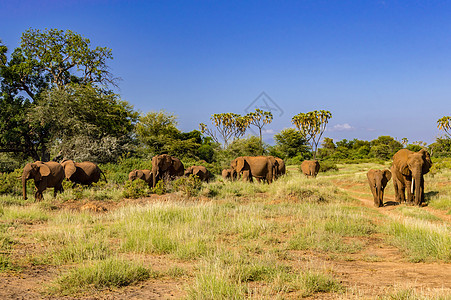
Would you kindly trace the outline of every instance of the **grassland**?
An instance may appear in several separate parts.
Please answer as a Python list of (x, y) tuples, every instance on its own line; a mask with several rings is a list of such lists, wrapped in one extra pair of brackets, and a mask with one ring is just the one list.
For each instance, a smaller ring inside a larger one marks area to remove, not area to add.
[(29, 299), (75, 297), (117, 298), (212, 299), (296, 299), (300, 298), (349, 299), (449, 299), (451, 291), (451, 226), (451, 170), (444, 168), (426, 176), (426, 206), (421, 208), (394, 204), (392, 182), (387, 188), (385, 201), (389, 205), (379, 209), (372, 207), (372, 199), (366, 180), (366, 171), (371, 168), (382, 168), (387, 166), (367, 163), (355, 165), (339, 165), (339, 170), (321, 174), (315, 179), (307, 179), (300, 175), (296, 166), (289, 166), (287, 175), (272, 184), (215, 181), (205, 184), (191, 198), (181, 191), (135, 199), (123, 199), (124, 185), (112, 183), (99, 185), (93, 188), (69, 188), (54, 200), (48, 191), (43, 202), (24, 201), (15, 196), (0, 196), (0, 298), (13, 298), (19, 294)]

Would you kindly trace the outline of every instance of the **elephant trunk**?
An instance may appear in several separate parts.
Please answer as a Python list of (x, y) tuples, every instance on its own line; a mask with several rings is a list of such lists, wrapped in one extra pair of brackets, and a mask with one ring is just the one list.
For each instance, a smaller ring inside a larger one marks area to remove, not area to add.
[(422, 182), (423, 179), (421, 175), (417, 176), (419, 177), (413, 178), (412, 179), (412, 190), (414, 190), (414, 200), (416, 205), (421, 205), (422, 202), (424, 197), (423, 183)]
[(27, 183), (27, 179), (23, 174), (22, 178), (22, 182), (23, 194), (23, 199), (26, 200), (27, 200), (27, 194), (26, 187)]

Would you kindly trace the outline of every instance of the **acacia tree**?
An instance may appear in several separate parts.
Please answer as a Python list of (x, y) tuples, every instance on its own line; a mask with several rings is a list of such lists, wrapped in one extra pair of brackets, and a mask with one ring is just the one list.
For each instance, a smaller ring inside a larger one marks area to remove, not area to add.
[(329, 119), (333, 116), (330, 111), (322, 110), (319, 111), (315, 110), (315, 111), (304, 113), (300, 113), (292, 117), (292, 122), (300, 132), (303, 137), (308, 141), (311, 147), (314, 159), (316, 159), (317, 150), (321, 137), (325, 130)]
[(213, 114), (211, 118), (212, 123), (215, 127), (216, 130), (209, 128), (206, 124), (202, 123), (199, 124), (200, 130), (203, 134), (210, 136), (216, 143), (221, 143), (215, 132), (219, 133), (220, 137), (224, 143), (224, 149), (229, 145), (229, 141), (233, 138), (238, 138), (244, 135), (245, 131), (249, 126), (249, 118), (233, 113), (221, 113), (219, 114)]
[[(30, 29), (22, 34), (20, 46), (14, 50), (8, 60), (5, 54), (7, 50), (5, 46), (0, 45), (0, 81), (1, 85), (0, 104), (0, 152), (8, 152), (30, 156), (36, 160), (49, 160), (49, 154), (48, 147), (54, 143), (56, 135), (50, 123), (44, 122), (50, 118), (37, 119), (35, 111), (37, 106), (46, 106), (45, 102), (53, 98), (48, 96), (56, 90), (65, 90), (69, 85), (90, 86), (94, 88), (97, 94), (91, 99), (98, 99), (111, 93), (108, 89), (109, 85), (114, 85), (115, 81), (108, 69), (107, 60), (112, 59), (111, 49), (103, 47), (91, 48), (89, 40), (74, 32), (51, 29), (42, 31)], [(117, 101), (117, 105), (124, 105), (123, 109), (108, 111), (115, 116), (119, 116), (127, 109), (125, 101)], [(124, 119), (132, 116), (123, 114)], [(75, 100), (74, 96), (69, 98)], [(70, 90), (66, 92), (70, 95)], [(111, 120), (116, 118), (111, 116)]]
[(445, 116), (441, 118), (437, 121), (437, 126), (439, 130), (443, 130), (444, 132), (448, 134), (449, 137), (451, 137), (451, 117), (449, 116)]

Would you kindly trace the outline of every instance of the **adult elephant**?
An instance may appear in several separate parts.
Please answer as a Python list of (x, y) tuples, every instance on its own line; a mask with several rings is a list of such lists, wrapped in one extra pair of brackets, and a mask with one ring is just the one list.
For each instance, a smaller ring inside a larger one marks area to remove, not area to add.
[(397, 202), (406, 202), (405, 192), (407, 189), (407, 202), (410, 204), (414, 203), (416, 205), (420, 206), (424, 200), (424, 174), (428, 173), (432, 165), (432, 162), (429, 154), (424, 148), (418, 152), (414, 152), (406, 149), (400, 149), (393, 157), (393, 164), (391, 170), (393, 177), (393, 183)]
[(260, 180), (265, 179), (268, 183), (272, 183), (274, 176), (273, 171), (274, 173), (274, 165), (271, 158), (264, 156), (242, 156), (244, 157), (239, 157), (235, 159), (231, 162), (231, 168), (239, 174), (243, 174), (243, 171), (249, 171), (249, 181), (252, 181), (253, 176), (254, 177)]
[(276, 157), (275, 158), (278, 164), (277, 172), (277, 176), (281, 176), (286, 174), (286, 169), (284, 160), (280, 158)]
[(161, 155), (157, 155), (152, 158), (152, 171), (153, 181), (152, 186), (154, 187), (159, 180), (169, 178), (173, 178), (177, 176), (184, 176), (184, 167), (182, 162), (178, 158), (171, 156), (167, 154), (163, 154)]
[(223, 179), (225, 180), (229, 180), (234, 181), (237, 177), (236, 171), (232, 169), (223, 169), (221, 174)]
[(211, 175), (207, 168), (203, 166), (191, 166), (186, 169), (184, 173), (185, 176), (194, 175), (198, 176), (198, 177), (201, 181), (205, 181), (208, 182), (210, 178)]
[(387, 184), (390, 180), (392, 176), (391, 172), (387, 169), (383, 170), (370, 169), (367, 174), (367, 176), (371, 191), (373, 195), (374, 201), (374, 205), (377, 207), (384, 207), (383, 200), (384, 194), (384, 190)]
[(71, 160), (66, 160), (61, 163), (64, 169), (65, 175), (67, 179), (75, 184), (90, 185), (93, 183), (97, 183), (100, 179), (102, 174), (106, 183), (107, 181), (106, 176), (96, 164), (92, 162), (88, 161), (78, 163)]
[(129, 180), (132, 181), (139, 179), (144, 180), (151, 188), (153, 185), (153, 175), (151, 171), (152, 170), (144, 169), (140, 170), (136, 169), (129, 173)]
[(306, 160), (301, 163), (301, 169), (304, 175), (305, 175), (308, 177), (316, 177), (319, 171), (320, 167), (320, 165), (318, 161), (316, 160)]
[(27, 163), (24, 168), (22, 175), (23, 199), (27, 200), (26, 181), (33, 178), (36, 188), (35, 199), (39, 201), (43, 199), (43, 191), (47, 188), (54, 187), (54, 197), (56, 197), (57, 192), (63, 192), (62, 183), (65, 177), (64, 170), (61, 164), (52, 161), (46, 162), (37, 161), (33, 163)]

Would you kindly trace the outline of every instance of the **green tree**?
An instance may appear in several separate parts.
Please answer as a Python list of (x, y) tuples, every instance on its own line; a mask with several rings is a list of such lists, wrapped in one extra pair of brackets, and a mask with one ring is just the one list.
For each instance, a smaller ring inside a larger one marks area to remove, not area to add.
[(388, 136), (381, 136), (376, 139), (371, 141), (370, 143), (371, 147), (370, 154), (371, 156), (376, 158), (388, 160), (391, 159), (394, 154), (398, 151), (403, 148), (403, 145), (392, 137)]
[[(250, 119), (248, 117), (233, 113), (222, 113), (218, 114), (213, 114), (211, 118), (210, 118), (216, 130), (209, 128), (206, 124), (202, 123), (199, 124), (200, 130), (202, 133), (212, 138), (215, 142), (219, 144), (221, 139), (224, 143), (224, 148), (227, 148), (229, 144), (231, 139), (235, 139), (240, 137), (244, 135), (246, 130), (249, 126)], [(220, 138), (217, 137), (216, 132), (220, 135)]]
[(176, 116), (174, 114), (168, 113), (162, 110), (157, 112), (153, 111), (140, 116), (136, 128), (136, 133), (138, 141), (142, 144), (145, 145), (152, 155), (162, 154), (164, 147), (173, 141), (180, 132), (177, 128)]
[(328, 121), (332, 116), (330, 111), (321, 110), (319, 111), (315, 110), (315, 111), (304, 113), (300, 113), (292, 117), (292, 122), (301, 133), (304, 138), (310, 143), (312, 151), (313, 157), (316, 158), (317, 151), (319, 142), (320, 142), (322, 134), (323, 134), (326, 128)]
[[(45, 105), (44, 101), (54, 98), (48, 95), (55, 90), (63, 90), (70, 84), (101, 87), (104, 94), (108, 93), (107, 87), (115, 82), (108, 70), (107, 60), (112, 59), (111, 50), (103, 47), (91, 48), (89, 40), (74, 32), (51, 29), (42, 31), (30, 29), (22, 34), (20, 46), (13, 51), (9, 60), (5, 59), (7, 48), (0, 44), (0, 80), (1, 84), (0, 107), (2, 113), (0, 117), (0, 151), (16, 153), (25, 157), (31, 156), (34, 160), (49, 160), (48, 147), (55, 143), (53, 129), (49, 123), (35, 118), (33, 112), (37, 106), (51, 106), (51, 103)], [(120, 114), (121, 110), (111, 112), (115, 114)], [(114, 120), (115, 116), (109, 119)]]
[(271, 123), (273, 119), (273, 116), (271, 112), (262, 110), (257, 108), (255, 112), (251, 112), (246, 115), (245, 119), (249, 125), (249, 126), (252, 125), (258, 128), (259, 134), (260, 143), (263, 145), (262, 138), (262, 130), (264, 126)]
[(120, 99), (119, 95), (111, 93), (106, 93), (96, 86), (71, 84), (63, 88), (57, 88), (44, 92), (29, 110), (27, 116), (30, 123), (35, 124), (40, 123), (40, 126), (47, 127), (47, 139), (52, 142), (49, 146), (57, 158), (66, 159), (91, 160), (99, 162), (113, 161), (122, 154), (130, 150), (132, 139), (131, 135), (139, 113), (133, 111), (132, 106)]
[(309, 152), (309, 148), (307, 142), (303, 137), (300, 132), (293, 128), (287, 128), (274, 135), (274, 139), (276, 144), (275, 150), (280, 153), (283, 159), (292, 158), (300, 154), (304, 154), (304, 157), (306, 152)]
[(451, 137), (451, 117), (449, 116), (445, 116), (441, 118), (437, 121), (437, 126), (439, 130), (443, 130), (444, 132), (448, 134), (449, 137)]

